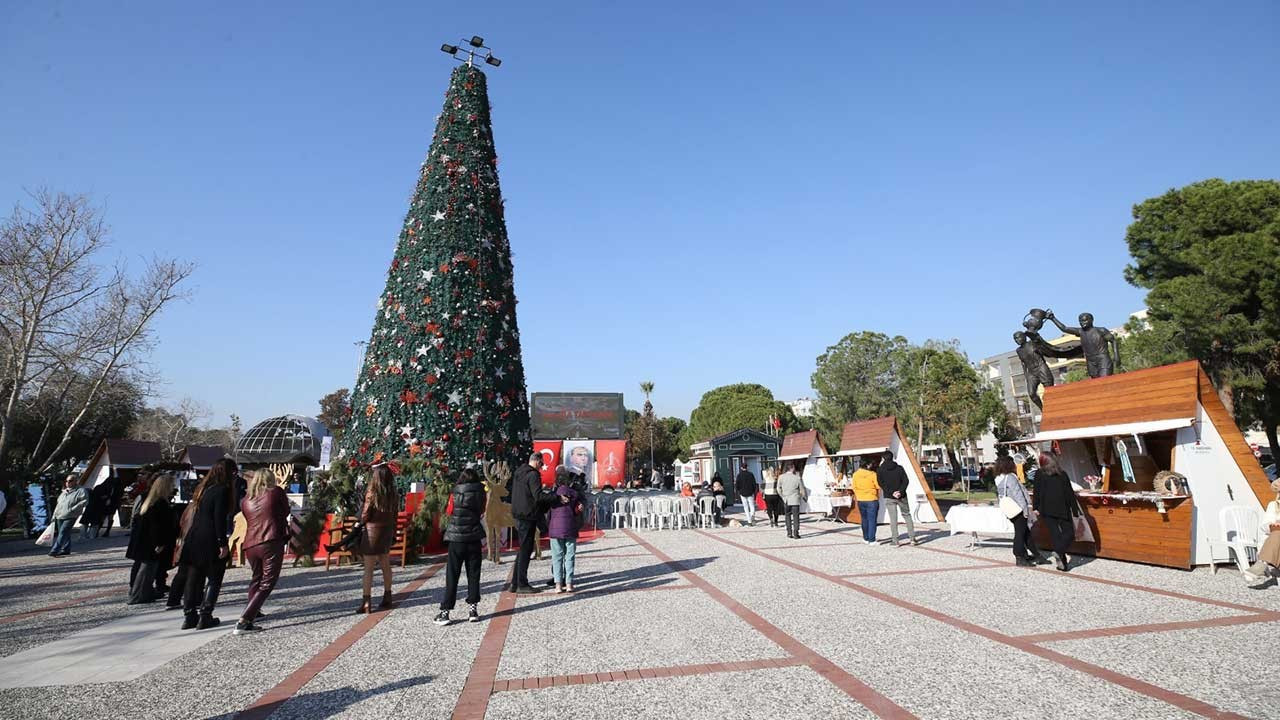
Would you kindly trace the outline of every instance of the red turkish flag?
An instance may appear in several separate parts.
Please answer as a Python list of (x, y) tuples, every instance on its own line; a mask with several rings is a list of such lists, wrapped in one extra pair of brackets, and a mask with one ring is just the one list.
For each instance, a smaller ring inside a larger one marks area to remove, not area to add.
[(543, 457), (543, 467), (541, 471), (541, 482), (543, 486), (550, 487), (554, 485), (556, 468), (561, 462), (561, 451), (562, 441), (556, 440), (552, 441), (534, 441), (534, 451), (540, 453)]

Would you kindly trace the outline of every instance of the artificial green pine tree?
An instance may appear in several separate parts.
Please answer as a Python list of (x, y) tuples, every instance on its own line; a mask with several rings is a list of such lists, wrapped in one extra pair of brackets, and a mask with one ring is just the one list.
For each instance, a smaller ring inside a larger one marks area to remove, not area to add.
[(386, 287), (378, 299), (374, 325), (352, 396), (352, 419), (342, 439), (340, 458), (354, 468), (396, 458), (424, 457), (455, 471), (481, 458), (512, 459), (530, 450), (530, 423), (516, 312), (512, 265), (497, 172), (485, 75), (477, 68), (464, 64), (453, 72), (440, 117), (390, 265)]

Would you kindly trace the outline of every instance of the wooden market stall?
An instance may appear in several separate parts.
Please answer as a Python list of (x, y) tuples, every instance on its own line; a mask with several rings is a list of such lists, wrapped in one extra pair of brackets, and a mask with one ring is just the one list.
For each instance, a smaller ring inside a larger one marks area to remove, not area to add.
[[(891, 416), (869, 420), (849, 423), (843, 428), (840, 450), (836, 453), (838, 474), (845, 486), (855, 469), (856, 462), (863, 456), (871, 455), (878, 456), (886, 450), (892, 451), (895, 461), (905, 469), (909, 481), (907, 499), (912, 516), (922, 522), (939, 522), (942, 518), (942, 513), (925, 478), (918, 460), (895, 417)], [(887, 509), (882, 502), (877, 522), (886, 522)]]
[(838, 484), (838, 477), (823, 444), (817, 429), (785, 435), (777, 460), (783, 472), (788, 468), (798, 470), (807, 491), (807, 498), (801, 503), (801, 512), (805, 513), (816, 512), (827, 513), (832, 511), (831, 489)]
[[(1096, 542), (1075, 544), (1071, 552), (1186, 569), (1214, 562), (1209, 541), (1221, 538), (1220, 511), (1227, 506), (1241, 506), (1261, 512), (1270, 493), (1267, 477), (1203, 369), (1196, 360), (1046, 388), (1041, 431), (1028, 441), (1042, 448), (1056, 444), (1064, 471), (1080, 489), (1077, 494)], [(1185, 477), (1185, 484), (1167, 473), (1159, 477), (1163, 488), (1156, 488), (1157, 475), (1167, 470)], [(1036, 542), (1049, 545), (1042, 528)]]

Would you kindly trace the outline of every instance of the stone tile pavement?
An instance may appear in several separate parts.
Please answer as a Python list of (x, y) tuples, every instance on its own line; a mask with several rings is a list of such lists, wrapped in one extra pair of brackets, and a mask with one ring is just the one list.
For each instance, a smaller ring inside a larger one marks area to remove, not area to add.
[[(856, 527), (806, 521), (803, 540), (789, 541), (780, 528), (610, 532), (579, 549), (576, 595), (498, 593), (510, 564), (483, 566), (482, 623), (430, 624), (443, 592), (443, 568), (433, 559), (395, 571), (399, 602), (395, 610), (358, 617), (359, 573), (355, 569), (286, 568), (260, 634), (237, 638), (225, 630), (181, 633), (178, 614), (125, 605), (125, 537), (75, 544), (71, 558), (53, 559), (24, 543), (0, 544), (0, 657), (0, 716), (18, 718), (319, 718), (453, 717), (462, 720), (533, 718), (606, 718), (649, 713), (690, 718), (1137, 718), (1280, 717), (1280, 686), (1271, 677), (1280, 660), (1280, 588), (1246, 589), (1235, 570), (1185, 572), (1102, 560), (1084, 561), (1069, 573), (1013, 567), (1008, 547), (976, 547), (936, 526), (922, 527), (923, 546), (899, 548), (861, 545)], [(245, 570), (229, 570), (219, 614), (232, 623), (244, 603)], [(535, 581), (550, 577), (546, 558), (530, 567)]]

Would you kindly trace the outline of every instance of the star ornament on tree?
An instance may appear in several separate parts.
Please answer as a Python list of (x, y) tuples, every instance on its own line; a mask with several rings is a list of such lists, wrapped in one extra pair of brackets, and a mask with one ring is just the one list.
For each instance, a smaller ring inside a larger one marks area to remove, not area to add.
[(450, 404), (455, 405), (460, 404), (462, 400), (462, 394), (456, 390), (449, 392), (448, 399)]
[(443, 221), (445, 218), (445, 213), (442, 211), (437, 211), (431, 215), (431, 216), (434, 221)]

